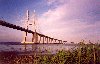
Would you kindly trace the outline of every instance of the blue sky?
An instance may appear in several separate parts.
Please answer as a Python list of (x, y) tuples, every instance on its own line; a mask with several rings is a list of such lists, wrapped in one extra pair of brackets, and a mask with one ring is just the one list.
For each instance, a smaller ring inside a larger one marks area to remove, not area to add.
[[(33, 17), (33, 12), (35, 9), (37, 17), (38, 18), (37, 23), (38, 27), (38, 31), (46, 35), (56, 38), (64, 40), (67, 40), (68, 42), (75, 41), (73, 42), (78, 42), (82, 40), (83, 39), (87, 41), (90, 40), (94, 42), (98, 41), (100, 38), (100, 5), (100, 0), (0, 0), (0, 18), (6, 20), (6, 21), (17, 25), (22, 26), (24, 27), (23, 22), (24, 24), (25, 20), (26, 11), (29, 10), (30, 12), (30, 19), (33, 20), (32, 15)], [(21, 41), (23, 36), (23, 33), (23, 32), (18, 31), (11, 29), (0, 26), (0, 37), (0, 41)], [(15, 34), (18, 33), (17, 35)], [(23, 19), (24, 21), (22, 21)], [(21, 34), (22, 36), (20, 36)], [(8, 37), (10, 38), (7, 38)]]
[[(6, 20), (6, 19), (9, 20), (11, 22), (11, 21), (13, 22), (12, 19), (14, 20), (17, 16), (22, 16), (25, 15), (26, 12), (26, 10), (30, 10), (32, 12), (33, 10), (36, 10), (38, 15), (44, 12), (44, 11), (47, 11), (48, 7), (44, 4), (46, 2), (41, 0), (0, 0), (0, 17), (3, 17)], [(44, 2), (44, 3), (42, 4), (42, 2)], [(42, 4), (42, 5), (41, 4)], [(41, 10), (42, 9), (42, 10)], [(16, 15), (17, 15), (17, 16)]]

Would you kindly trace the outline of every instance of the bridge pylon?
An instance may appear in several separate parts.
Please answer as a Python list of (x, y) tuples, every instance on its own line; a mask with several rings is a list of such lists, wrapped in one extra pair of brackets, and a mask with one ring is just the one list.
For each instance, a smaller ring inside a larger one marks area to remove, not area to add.
[[(27, 9), (27, 20), (25, 26), (28, 31), (29, 29), (29, 25), (30, 25), (34, 28), (31, 30), (35, 33), (32, 33), (32, 38), (31, 42), (27, 42), (27, 30), (24, 35), (24, 39), (22, 43), (26, 44), (25, 45), (24, 48), (26, 52), (27, 50), (27, 43), (36, 43), (38, 42), (38, 35), (36, 31), (36, 26), (35, 19), (35, 15), (34, 18), (34, 22), (30, 23), (28, 22), (30, 21), (29, 16), (29, 11)], [(32, 51), (33, 49), (33, 44), (32, 45)], [(35, 14), (35, 11), (34, 12)]]

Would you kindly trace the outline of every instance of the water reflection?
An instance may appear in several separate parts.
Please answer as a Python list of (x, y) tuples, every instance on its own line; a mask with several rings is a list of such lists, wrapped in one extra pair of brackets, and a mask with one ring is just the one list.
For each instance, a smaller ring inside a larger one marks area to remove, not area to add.
[(25, 53), (24, 45), (0, 45), (0, 63), (3, 64), (34, 64), (35, 60), (34, 62), (34, 58), (37, 58), (38, 60), (38, 56), (47, 54), (52, 55), (59, 51), (60, 50), (68, 50), (74, 48), (76, 48), (76, 46), (67, 46), (62, 44), (58, 45), (59, 44), (51, 45), (47, 45), (42, 44), (38, 45), (34, 45), (33, 47), (33, 51), (32, 49), (32, 45), (27, 45), (27, 49), (26, 47), (27, 51)]

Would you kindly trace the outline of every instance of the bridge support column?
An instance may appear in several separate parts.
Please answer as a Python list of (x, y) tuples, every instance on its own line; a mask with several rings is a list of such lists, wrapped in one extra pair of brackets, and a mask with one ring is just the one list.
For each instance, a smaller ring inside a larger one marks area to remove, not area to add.
[(38, 35), (35, 31), (34, 38), (34, 43), (38, 43)]
[(38, 44), (39, 42), (39, 36), (38, 33), (36, 38), (38, 39), (36, 40)]
[(55, 44), (57, 39), (53, 39), (55, 40)]
[(39, 43), (41, 43), (41, 35), (40, 38)]
[(46, 36), (44, 36), (44, 40), (46, 41)]
[(47, 38), (47, 44), (48, 42), (48, 36)]
[(54, 38), (52, 38), (52, 43), (54, 43)]
[(32, 34), (32, 42), (34, 42), (34, 34)]
[(58, 43), (60, 43), (60, 40), (58, 40)]
[(52, 43), (50, 41), (50, 37), (48, 37), (49, 41), (48, 43)]
[(53, 38), (51, 38), (51, 43), (53, 43)]
[(47, 44), (48, 42), (48, 36), (45, 36), (46, 42)]
[(43, 37), (43, 44), (44, 42), (44, 35)]
[(52, 43), (52, 39), (50, 37), (50, 43)]
[(61, 42), (62, 44), (62, 39)]

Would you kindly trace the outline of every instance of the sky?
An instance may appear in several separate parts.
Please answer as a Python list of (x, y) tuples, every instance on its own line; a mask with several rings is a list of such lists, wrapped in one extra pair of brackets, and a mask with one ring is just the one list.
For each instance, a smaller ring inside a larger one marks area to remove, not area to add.
[[(96, 42), (100, 40), (100, 0), (0, 0), (0, 19), (5, 20), (7, 22), (15, 24), (20, 26), (25, 27), (26, 15), (26, 11), (29, 10), (30, 16), (30, 21), (31, 23), (34, 19), (34, 11), (35, 9), (36, 19), (37, 17), (36, 21), (37, 29), (38, 32), (54, 38), (55, 38), (68, 41), (69, 42), (79, 42), (83, 40), (85, 40), (87, 43), (90, 39), (91, 42)], [(22, 41), (23, 39), (23, 32), (16, 30), (11, 29), (13, 28), (9, 28), (2, 26), (0, 26), (0, 41)], [(31, 34), (29, 34), (29, 39), (31, 36)], [(32, 29), (31, 26), (30, 29)]]

